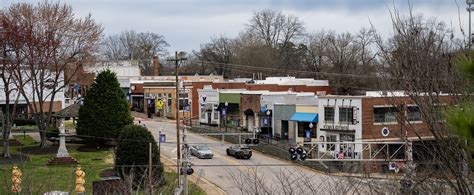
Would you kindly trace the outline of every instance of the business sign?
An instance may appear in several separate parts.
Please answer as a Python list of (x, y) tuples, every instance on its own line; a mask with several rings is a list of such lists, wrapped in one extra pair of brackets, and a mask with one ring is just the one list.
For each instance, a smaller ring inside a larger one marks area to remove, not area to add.
[(354, 125), (358, 123), (357, 118), (358, 112), (358, 108), (357, 107), (353, 107), (353, 115), (352, 124), (354, 124)]
[(390, 130), (386, 127), (385, 127), (381, 129), (381, 132), (382, 136), (386, 137), (390, 134)]

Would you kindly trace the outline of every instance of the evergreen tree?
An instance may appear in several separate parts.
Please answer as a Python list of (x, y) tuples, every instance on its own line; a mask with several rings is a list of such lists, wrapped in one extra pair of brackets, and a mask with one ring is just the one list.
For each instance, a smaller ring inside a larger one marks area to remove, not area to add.
[(81, 136), (91, 144), (98, 144), (102, 145), (106, 141), (111, 139), (114, 140), (119, 136), (120, 131), (123, 127), (132, 123), (133, 121), (124, 92), (120, 87), (116, 74), (109, 70), (105, 70), (98, 74), (95, 81), (92, 85), (79, 111), (79, 119), (77, 125), (77, 134)]
[(160, 186), (164, 184), (163, 173), (163, 167), (160, 161), (160, 153), (154, 138), (147, 128), (137, 125), (129, 125), (124, 127), (119, 136), (115, 158), (115, 169), (121, 177), (125, 178), (129, 176), (133, 177), (134, 185), (136, 187), (141, 184), (146, 183), (148, 176), (149, 152), (149, 143), (152, 143), (152, 180), (154, 186)]
[(474, 104), (472, 94), (474, 91), (474, 61), (469, 59), (462, 55), (457, 61), (457, 65), (459, 69), (464, 75), (467, 79), (467, 88), (466, 93), (468, 98), (458, 106), (449, 108), (446, 113), (446, 119), (448, 124), (454, 131), (458, 135), (464, 140), (466, 141), (465, 149), (467, 153), (470, 162), (471, 170), (474, 170)]

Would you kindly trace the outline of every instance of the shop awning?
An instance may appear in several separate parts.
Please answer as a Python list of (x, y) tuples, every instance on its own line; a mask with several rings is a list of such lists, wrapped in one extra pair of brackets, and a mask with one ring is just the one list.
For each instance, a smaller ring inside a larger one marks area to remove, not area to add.
[(291, 116), (290, 121), (305, 122), (317, 123), (318, 121), (318, 114), (314, 113), (304, 113), (296, 112)]

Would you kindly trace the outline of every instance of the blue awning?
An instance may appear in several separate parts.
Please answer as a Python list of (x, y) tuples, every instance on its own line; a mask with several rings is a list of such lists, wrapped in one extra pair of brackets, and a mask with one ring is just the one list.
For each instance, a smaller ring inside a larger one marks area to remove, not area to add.
[(290, 121), (305, 122), (317, 123), (318, 121), (318, 114), (316, 113), (304, 113), (296, 112), (291, 116)]

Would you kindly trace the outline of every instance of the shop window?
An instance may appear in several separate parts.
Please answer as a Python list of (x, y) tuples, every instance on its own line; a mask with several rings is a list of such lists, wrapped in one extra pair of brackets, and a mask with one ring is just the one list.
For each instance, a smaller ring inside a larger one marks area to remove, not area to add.
[(183, 93), (179, 93), (179, 110), (181, 111), (185, 110), (185, 106), (188, 105), (189, 105), (189, 100), (188, 93), (186, 92), (181, 92)]
[(324, 121), (326, 122), (333, 123), (334, 121), (334, 107), (324, 107)]
[(206, 113), (204, 107), (205, 106), (201, 106), (201, 119), (205, 119), (206, 117)]
[(167, 102), (167, 111), (170, 112), (172, 111), (172, 99), (168, 99)]
[(421, 121), (421, 112), (419, 107), (417, 106), (408, 106), (407, 109), (407, 120), (410, 121)]
[(215, 108), (213, 111), (214, 120), (218, 120), (219, 113)]
[(398, 122), (397, 121), (396, 117), (397, 109), (394, 107), (377, 107), (373, 109), (374, 111), (374, 122), (377, 123)]
[(353, 118), (353, 109), (348, 107), (343, 107), (345, 108), (339, 108), (339, 122), (343, 122), (347, 123), (352, 122)]
[[(336, 142), (336, 135), (327, 135), (326, 138), (327, 142)], [(333, 143), (328, 143), (326, 147), (327, 147), (326, 150), (329, 151), (335, 151), (335, 144)]]
[(317, 138), (317, 129), (316, 124), (313, 123), (313, 128), (310, 129), (310, 128), (309, 125), (311, 123), (307, 122), (299, 122), (298, 125), (298, 137), (302, 137), (305, 138), (306, 136), (306, 130), (311, 129), (309, 130), (311, 131), (310, 136), (312, 138)]

